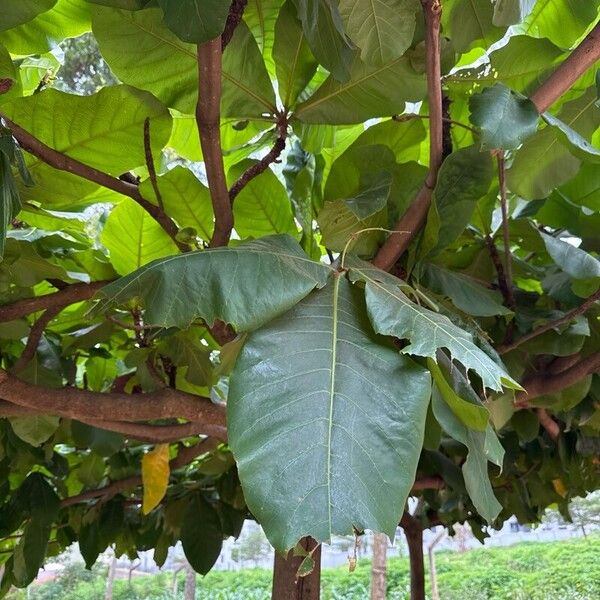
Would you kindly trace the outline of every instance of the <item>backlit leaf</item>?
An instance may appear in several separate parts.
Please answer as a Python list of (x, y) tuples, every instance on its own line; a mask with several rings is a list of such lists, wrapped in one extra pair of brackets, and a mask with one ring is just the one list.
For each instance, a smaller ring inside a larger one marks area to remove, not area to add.
[(144, 454), (142, 458), (143, 505), (142, 510), (144, 514), (148, 514), (161, 502), (165, 495), (168, 487), (170, 471), (169, 464), (169, 444), (159, 444), (152, 450)]

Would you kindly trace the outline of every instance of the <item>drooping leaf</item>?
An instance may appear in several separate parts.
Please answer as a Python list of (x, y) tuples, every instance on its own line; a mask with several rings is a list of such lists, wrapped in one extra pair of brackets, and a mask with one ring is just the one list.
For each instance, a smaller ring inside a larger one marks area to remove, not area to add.
[(163, 8), (165, 23), (183, 42), (196, 43), (201, 43), (215, 38), (223, 32), (229, 11), (229, 3), (222, 0), (159, 0), (159, 5)]
[[(212, 205), (208, 188), (201, 183), (192, 171), (181, 166), (176, 167), (156, 179), (161, 196), (164, 209), (167, 215), (176, 221), (180, 228), (193, 228), (201, 239), (207, 241), (211, 239), (214, 227)], [(140, 184), (140, 192), (144, 198), (154, 198), (154, 191), (151, 180), (147, 179)]]
[(437, 349), (446, 348), (454, 360), (459, 361), (466, 369), (475, 371), (486, 387), (500, 391), (503, 386), (518, 388), (520, 387), (506, 372), (500, 365), (496, 363), (474, 343), (472, 335), (453, 324), (447, 317), (415, 304), (400, 290), (401, 280), (350, 255), (346, 262), (350, 270), (351, 280), (365, 282), (368, 313), (376, 333), (393, 336), (411, 342), (401, 350), (403, 354), (412, 354), (436, 359)]
[(161, 259), (103, 288), (99, 295), (102, 299), (97, 310), (105, 310), (134, 298), (140, 298), (145, 306), (145, 324), (186, 328), (197, 318), (211, 324), (218, 319), (231, 323), (237, 331), (251, 330), (274, 318), (298, 302), (314, 288), (324, 286), (333, 271), (330, 267), (311, 261), (303, 252), (296, 241), (285, 234), (263, 238), (230, 248), (217, 248)]
[(169, 464), (169, 444), (159, 444), (152, 450), (144, 454), (142, 458), (143, 505), (142, 508), (143, 513), (147, 515), (161, 502), (165, 495), (168, 487), (170, 471)]
[(497, 84), (471, 97), (469, 104), (472, 123), (481, 129), (481, 150), (500, 149), (508, 150), (516, 148), (528, 137), (536, 132), (539, 115), (535, 106), (530, 100), (514, 92), (502, 84)]
[(35, 578), (40, 568), (43, 564), (45, 557), (51, 530), (49, 526), (43, 524), (38, 522), (35, 519), (28, 522), (24, 529), (20, 540), (15, 549), (13, 567), (13, 573), (17, 587), (27, 587)]
[(480, 152), (475, 145), (453, 152), (443, 163), (439, 173), (433, 195), (432, 205), (429, 212), (420, 252), (422, 257), (435, 254), (454, 242), (469, 222), (477, 203), (487, 192), (491, 183), (493, 168), (491, 157), (488, 152)]
[(597, 280), (600, 284), (600, 260), (570, 243), (546, 234), (540, 233), (548, 253), (558, 266), (569, 275), (575, 279), (592, 279)]
[[(93, 31), (104, 57), (117, 77), (124, 82), (149, 91), (170, 107), (189, 114), (194, 113), (198, 94), (197, 59), (195, 46), (182, 41), (162, 23), (163, 12), (156, 7), (133, 12), (95, 6), (92, 11)], [(275, 109), (275, 97), (265, 66), (255, 41), (243, 20), (236, 28), (233, 38), (223, 54), (222, 116), (241, 118), (261, 116), (265, 112), (273, 113)]]
[(421, 266), (423, 281), (427, 287), (440, 294), (447, 296), (456, 307), (466, 313), (475, 316), (509, 315), (512, 311), (502, 305), (502, 297), (499, 291), (488, 288), (468, 276), (434, 263), (425, 263)]
[(337, 81), (346, 81), (350, 76), (350, 68), (352, 61), (352, 48), (347, 38), (337, 4), (326, 0), (293, 0), (297, 8), (299, 18), (302, 23), (305, 36), (314, 56), (332, 75)]
[(17, 417), (10, 418), (11, 425), (16, 435), (33, 446), (39, 446), (48, 440), (56, 431), (59, 425), (59, 420), (57, 417), (42, 415), (33, 415), (35, 416)]
[(111, 211), (101, 236), (102, 243), (109, 250), (112, 264), (117, 272), (122, 275), (126, 275), (152, 261), (161, 257), (178, 254), (179, 250), (173, 241), (156, 221), (137, 203), (127, 199)]
[(295, 115), (301, 122), (308, 123), (349, 124), (362, 122), (370, 118), (387, 116), (403, 112), (406, 102), (417, 102), (425, 96), (426, 88), (424, 75), (413, 70), (409, 59), (405, 56), (392, 60), (379, 67), (366, 66), (355, 53), (350, 70), (350, 77), (342, 84), (331, 76), (317, 89), (315, 93), (297, 107)]
[(442, 398), (450, 408), (454, 414), (467, 428), (479, 431), (485, 431), (488, 425), (489, 418), (489, 414), (486, 408), (480, 403), (469, 402), (460, 397), (446, 379), (441, 369), (433, 359), (427, 358), (427, 364), (428, 368), (432, 375), (434, 383)]
[(377, 2), (364, 2), (360, 0), (341, 0), (339, 7), (341, 16), (346, 25), (346, 30), (350, 38), (361, 50), (361, 60), (369, 65), (380, 66), (403, 55), (410, 46), (412, 42), (416, 24), (416, 14), (420, 7), (416, 0), (384, 0)]
[(568, 147), (572, 154), (588, 162), (596, 163), (600, 162), (600, 150), (596, 148), (581, 135), (549, 112), (542, 113), (543, 120), (557, 131), (559, 139)]
[(352, 287), (342, 275), (336, 275), (324, 289), (313, 293), (290, 311), (249, 336), (232, 374), (228, 403), (228, 439), (237, 462), (246, 500), (250, 509), (259, 519), (275, 548), (280, 551), (289, 550), (303, 535), (311, 535), (319, 541), (328, 541), (332, 534), (347, 534), (367, 528), (392, 534), (413, 481), (422, 441), (430, 388), (429, 373), (373, 335), (367, 319), (361, 290)]
[(0, 31), (7, 30), (27, 22), (31, 20), (41, 13), (50, 10), (56, 4), (56, 0), (3, 0), (1, 10)]
[(275, 27), (275, 38), (273, 48), (273, 55), (279, 87), (279, 91), (285, 107), (290, 108), (315, 74), (318, 64), (309, 47), (301, 24), (298, 20), (296, 11), (292, 0), (288, 0), (281, 9)]
[(189, 504), (184, 516), (181, 531), (181, 541), (186, 558), (195, 571), (203, 575), (209, 572), (215, 563), (221, 551), (223, 536), (220, 519), (213, 507), (200, 495), (196, 495)]
[(105, 462), (102, 456), (94, 452), (90, 452), (81, 462), (76, 472), (77, 474), (77, 479), (83, 484), (90, 487), (98, 486), (104, 477), (106, 466)]

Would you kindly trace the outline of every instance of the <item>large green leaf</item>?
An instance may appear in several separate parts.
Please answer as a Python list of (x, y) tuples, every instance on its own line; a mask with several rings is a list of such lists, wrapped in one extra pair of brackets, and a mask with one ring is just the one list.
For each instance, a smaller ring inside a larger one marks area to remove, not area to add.
[(178, 249), (173, 241), (156, 221), (149, 215), (147, 211), (134, 201), (127, 199), (111, 211), (102, 233), (101, 238), (102, 243), (109, 251), (112, 265), (120, 275), (126, 275), (148, 263), (161, 257), (173, 255), (178, 253)]
[(533, 37), (547, 38), (560, 47), (569, 48), (580, 38), (597, 17), (598, 9), (600, 5), (600, 0), (587, 0), (583, 2), (568, 0), (538, 0), (533, 9), (523, 24), (519, 29)]
[[(286, 233), (297, 237), (298, 229), (295, 223), (290, 203), (285, 189), (272, 170), (268, 169), (260, 175), (251, 180), (241, 191), (235, 200), (233, 208), (235, 228), (241, 238), (256, 237), (280, 233)], [(231, 182), (235, 181), (253, 162), (245, 161), (232, 168), (229, 174)]]
[[(182, 41), (162, 23), (162, 10), (154, 8), (133, 12), (97, 6), (92, 9), (93, 30), (103, 55), (114, 72), (121, 81), (152, 92), (167, 105), (184, 113), (194, 113), (198, 94), (197, 58), (195, 46)], [(275, 110), (275, 96), (263, 61), (255, 41), (246, 25), (242, 22), (236, 29), (234, 36), (223, 55), (223, 70), (222, 115), (240, 118), (258, 116)]]
[(502, 297), (499, 291), (490, 289), (469, 276), (433, 263), (423, 263), (422, 268), (422, 279), (424, 284), (435, 292), (447, 296), (456, 307), (469, 315), (478, 316), (489, 316), (513, 314), (510, 310), (502, 305)]
[(477, 373), (486, 387), (500, 391), (503, 386), (519, 388), (518, 384), (507, 374), (503, 367), (496, 363), (474, 343), (472, 335), (456, 326), (445, 316), (427, 309), (414, 303), (400, 290), (401, 280), (350, 255), (346, 262), (350, 269), (350, 276), (353, 281), (365, 282), (368, 313), (376, 333), (393, 336), (411, 342), (401, 352), (435, 359), (437, 351), (442, 348), (447, 349), (453, 358), (461, 363), (467, 370), (471, 369)]
[(600, 150), (595, 147), (582, 136), (559, 119), (550, 113), (545, 111), (541, 116), (545, 122), (556, 130), (558, 137), (574, 155), (586, 161), (596, 163), (600, 162)]
[[(90, 30), (90, 8), (85, 0), (57, 0), (53, 8), (41, 13), (32, 20), (0, 33), (0, 43), (4, 44), (13, 54), (22, 55), (43, 54), (49, 51), (66, 38), (78, 36), (85, 32)], [(37, 4), (42, 6), (48, 3), (44, 0), (37, 0)]]
[(348, 124), (362, 122), (370, 118), (388, 116), (403, 112), (407, 101), (417, 101), (422, 99), (426, 92), (425, 76), (421, 73), (417, 73), (412, 67), (409, 59), (403, 56), (378, 67), (364, 65), (356, 52), (350, 70), (350, 78), (342, 84), (331, 76), (320, 86), (312, 96), (298, 106), (295, 112), (296, 117), (306, 123)]
[[(165, 212), (182, 228), (193, 228), (197, 233), (199, 237), (206, 241), (211, 239), (214, 227), (213, 220), (213, 211), (209, 191), (190, 170), (182, 166), (178, 166), (156, 179)], [(145, 198), (154, 198), (155, 195), (151, 180), (147, 179), (140, 186), (140, 191)]]
[(497, 26), (509, 26), (523, 21), (523, 20), (531, 11), (537, 0), (497, 0), (494, 6), (493, 24)]
[(25, 587), (31, 583), (35, 578), (40, 568), (43, 564), (45, 557), (51, 530), (49, 526), (40, 523), (35, 520), (31, 520), (27, 524), (24, 529), (23, 533), (15, 549), (13, 568), (13, 573), (17, 587)]
[(350, 69), (352, 61), (352, 48), (346, 37), (338, 6), (329, 0), (294, 0), (308, 43), (315, 57), (338, 81), (346, 81), (350, 76)]
[[(507, 172), (507, 184), (512, 191), (527, 199), (546, 198), (552, 190), (572, 178), (577, 172), (581, 163), (562, 142), (561, 134), (553, 127), (546, 127), (527, 140), (516, 154), (512, 166)], [(596, 100), (595, 90), (590, 88), (583, 96), (565, 104), (558, 116), (563, 123), (584, 137), (590, 137), (600, 124), (600, 111), (595, 104)]]
[(55, 5), (57, 0), (3, 0), (1, 10), (0, 31), (6, 30), (30, 21), (41, 13), (49, 10)]
[(292, 307), (316, 287), (323, 287), (332, 273), (331, 267), (311, 261), (292, 237), (279, 235), (253, 241), (230, 248), (217, 248), (175, 256), (159, 260), (103, 288), (98, 297), (105, 299), (99, 303), (98, 310), (105, 310), (134, 298), (140, 298), (145, 304), (145, 320), (147, 324), (185, 328), (199, 318), (210, 324), (219, 319), (230, 323), (239, 331), (252, 330)]
[(193, 43), (201, 43), (217, 37), (223, 32), (229, 11), (229, 3), (222, 0), (159, 0), (159, 4), (163, 9), (165, 23), (182, 41)]
[(43, 415), (35, 415), (37, 416), (13, 417), (10, 421), (11, 425), (16, 435), (33, 446), (39, 446), (50, 438), (54, 434), (58, 427), (59, 423), (59, 419), (55, 417)]
[(547, 252), (559, 267), (569, 275), (575, 279), (597, 279), (600, 283), (600, 260), (580, 249), (570, 243), (543, 233), (540, 233), (546, 247)]
[(430, 388), (430, 374), (374, 336), (366, 316), (362, 293), (338, 273), (324, 289), (313, 293), (287, 313), (249, 336), (232, 373), (228, 403), (228, 439), (237, 463), (246, 501), (252, 513), (258, 518), (271, 542), (279, 552), (289, 549), (303, 536), (310, 535), (320, 541), (329, 541), (332, 534), (351, 535), (355, 529), (369, 529), (393, 534), (413, 482), (423, 439)]
[(479, 151), (476, 146), (471, 146), (452, 153), (443, 163), (438, 176), (420, 250), (421, 256), (435, 254), (454, 242), (468, 224), (478, 201), (486, 194), (490, 186), (493, 172), (493, 163), (489, 153)]
[(514, 92), (502, 84), (497, 84), (471, 97), (469, 105), (471, 112), (471, 122), (481, 129), (481, 150), (500, 149), (508, 150), (516, 148), (528, 137), (536, 133), (539, 115), (535, 105), (528, 99)]
[(346, 25), (346, 30), (350, 38), (361, 50), (361, 59), (367, 64), (380, 66), (401, 56), (410, 46), (412, 42), (416, 24), (416, 14), (420, 7), (417, 0), (382, 0), (375, 2), (366, 2), (362, 0), (341, 0), (339, 4), (340, 14)]
[(298, 20), (292, 0), (288, 0), (281, 9), (275, 27), (275, 38), (273, 48), (273, 57), (275, 64), (280, 96), (286, 109), (293, 106), (301, 92), (305, 89), (309, 82), (315, 74), (318, 64), (311, 51), (306, 40), (301, 24)]

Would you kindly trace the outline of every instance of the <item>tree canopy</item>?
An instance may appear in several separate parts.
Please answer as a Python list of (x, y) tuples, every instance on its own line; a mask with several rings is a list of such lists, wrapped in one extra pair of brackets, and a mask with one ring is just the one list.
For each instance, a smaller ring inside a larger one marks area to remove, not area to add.
[[(0, 12), (0, 475), (0, 564), (5, 567), (0, 592), (29, 585), (47, 558), (78, 542), (88, 567), (110, 545), (118, 556), (152, 548), (159, 566), (179, 539), (194, 570), (206, 574), (216, 561), (224, 537), (236, 536), (245, 518), (257, 519), (275, 549), (284, 554), (310, 535), (318, 543), (367, 529), (392, 535), (400, 521), (418, 518), (423, 526), (468, 521), (477, 535), (514, 514), (523, 522), (537, 521), (551, 504), (566, 514), (569, 499), (600, 487), (600, 177), (600, 118), (597, 62), (600, 57), (599, 0), (582, 2), (429, 0), (232, 0), (3, 0)], [(421, 497), (418, 515), (403, 514), (409, 494)]]

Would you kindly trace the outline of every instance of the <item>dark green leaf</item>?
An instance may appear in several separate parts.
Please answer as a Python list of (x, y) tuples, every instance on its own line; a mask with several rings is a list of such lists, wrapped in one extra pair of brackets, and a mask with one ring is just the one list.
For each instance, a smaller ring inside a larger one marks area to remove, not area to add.
[(159, 5), (163, 8), (165, 24), (184, 42), (197, 43), (205, 42), (215, 38), (223, 32), (229, 11), (229, 3), (222, 0), (159, 0)]
[(25, 587), (31, 583), (36, 577), (39, 569), (43, 564), (45, 557), (51, 530), (49, 526), (32, 519), (25, 527), (21, 538), (15, 549), (13, 561), (13, 573), (17, 587)]
[(55, 5), (57, 0), (3, 0), (2, 4), (0, 24), (0, 31), (7, 30), (32, 20), (39, 14), (48, 11)]

